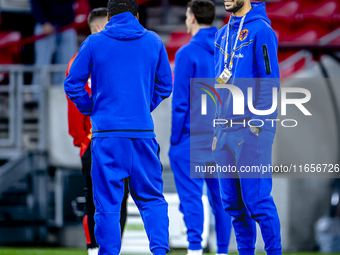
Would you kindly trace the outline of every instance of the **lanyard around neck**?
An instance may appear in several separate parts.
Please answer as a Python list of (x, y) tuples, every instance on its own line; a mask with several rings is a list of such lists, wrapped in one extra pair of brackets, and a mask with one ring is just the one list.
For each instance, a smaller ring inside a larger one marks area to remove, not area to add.
[[(240, 34), (242, 30), (243, 26), (246, 16), (247, 15), (244, 15), (241, 20), (238, 31), (236, 39), (233, 50), (231, 53), (230, 62), (232, 64), (230, 64), (228, 69), (231, 71), (232, 69), (235, 56), (235, 49), (236, 49)], [(229, 34), (231, 18), (234, 15), (232, 15), (229, 20), (227, 27), (227, 33), (226, 37), (227, 37), (226, 41), (225, 56), (225, 67), (227, 67), (228, 53), (229, 38)]]

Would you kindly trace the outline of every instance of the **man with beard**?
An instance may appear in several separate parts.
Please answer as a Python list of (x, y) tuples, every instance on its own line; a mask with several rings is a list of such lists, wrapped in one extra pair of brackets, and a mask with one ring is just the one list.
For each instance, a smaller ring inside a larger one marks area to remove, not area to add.
[[(213, 154), (217, 164), (221, 166), (236, 166), (237, 172), (220, 173), (220, 185), (223, 204), (226, 211), (233, 219), (233, 225), (240, 255), (251, 255), (255, 254), (256, 226), (255, 222), (259, 223), (264, 241), (267, 254), (274, 255), (281, 255), (280, 221), (274, 201), (271, 195), (272, 184), (271, 173), (263, 174), (257, 171), (251, 172), (246, 170), (271, 165), (272, 146), (276, 130), (275, 120), (277, 115), (277, 110), (272, 109), (272, 102), (278, 96), (279, 82), (280, 75), (277, 54), (277, 38), (270, 25), (271, 23), (266, 14), (264, 3), (250, 3), (250, 0), (224, 0), (225, 10), (232, 13), (229, 23), (217, 32), (215, 39), (215, 77), (219, 84), (217, 91), (222, 99), (223, 104), (217, 108), (217, 119), (223, 119), (216, 127), (212, 146)], [(251, 92), (251, 100), (244, 100), (243, 115), (234, 114), (233, 103), (239, 103), (240, 97), (235, 96), (235, 91), (242, 92), (246, 99)]]

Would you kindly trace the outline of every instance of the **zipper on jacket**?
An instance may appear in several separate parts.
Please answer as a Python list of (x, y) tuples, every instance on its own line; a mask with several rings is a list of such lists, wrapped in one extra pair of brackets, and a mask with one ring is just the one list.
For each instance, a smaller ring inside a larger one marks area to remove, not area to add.
[(269, 75), (272, 73), (271, 70), (270, 62), (267, 46), (265, 43), (262, 47), (263, 52), (263, 56), (265, 64), (266, 74)]

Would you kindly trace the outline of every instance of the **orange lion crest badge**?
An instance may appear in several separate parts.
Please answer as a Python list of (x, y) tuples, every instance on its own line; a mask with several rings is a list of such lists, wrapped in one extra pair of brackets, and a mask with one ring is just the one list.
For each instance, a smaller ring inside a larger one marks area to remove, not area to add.
[(243, 29), (240, 34), (239, 39), (240, 41), (244, 41), (247, 37), (249, 32), (248, 29)]
[(214, 137), (212, 145), (212, 150), (215, 150), (216, 149), (217, 137)]

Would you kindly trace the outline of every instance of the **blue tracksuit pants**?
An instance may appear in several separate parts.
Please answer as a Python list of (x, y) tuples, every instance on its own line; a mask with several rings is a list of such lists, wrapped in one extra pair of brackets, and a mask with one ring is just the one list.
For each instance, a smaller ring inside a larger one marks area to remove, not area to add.
[[(225, 213), (222, 204), (219, 187), (218, 178), (190, 178), (190, 134), (183, 134), (181, 139), (178, 145), (172, 145), (169, 153), (171, 168), (174, 174), (175, 183), (180, 200), (180, 211), (184, 214), (184, 219), (187, 229), (187, 233), (189, 245), (188, 249), (193, 250), (197, 250), (202, 249), (202, 236), (204, 224), (204, 212), (202, 200), (204, 180), (207, 185), (208, 196), (212, 211), (215, 217), (215, 225), (217, 240), (217, 253), (228, 253), (228, 249), (231, 230), (231, 219), (229, 215)], [(214, 160), (212, 156), (208, 157), (200, 157), (204, 160), (210, 158), (210, 162), (195, 162), (200, 165), (207, 164), (214, 164)], [(206, 151), (195, 152), (202, 153), (206, 156), (208, 152), (211, 154), (211, 149), (209, 145)]]
[(272, 147), (275, 133), (270, 131), (264, 130), (260, 132), (259, 136), (252, 133), (248, 127), (231, 132), (227, 132), (218, 127), (215, 132), (216, 147), (213, 143), (213, 155), (216, 161), (219, 166), (236, 166), (238, 172), (224, 172), (219, 174), (220, 178), (220, 186), (223, 205), (226, 211), (232, 218), (233, 225), (240, 255), (254, 255), (256, 236), (256, 226), (255, 221), (259, 223), (264, 241), (267, 254), (281, 255), (281, 246), (280, 225), (278, 213), (271, 194), (272, 186), (272, 182), (271, 173), (263, 174), (258, 172), (254, 173), (245, 172), (247, 167), (258, 166), (271, 165)]
[(150, 250), (157, 255), (165, 255), (169, 249), (168, 245), (169, 241), (169, 233), (168, 205), (164, 198), (163, 193), (162, 167), (159, 157), (159, 146), (155, 139), (104, 138), (94, 138), (92, 141), (92, 169), (93, 191), (94, 201), (96, 209), (95, 216), (95, 237), (100, 247), (99, 252), (100, 255), (119, 255), (121, 246), (121, 234), (119, 221), (120, 217), (121, 203), (124, 196), (124, 184), (123, 179), (129, 178), (129, 187), (131, 195), (139, 209), (150, 244)]

